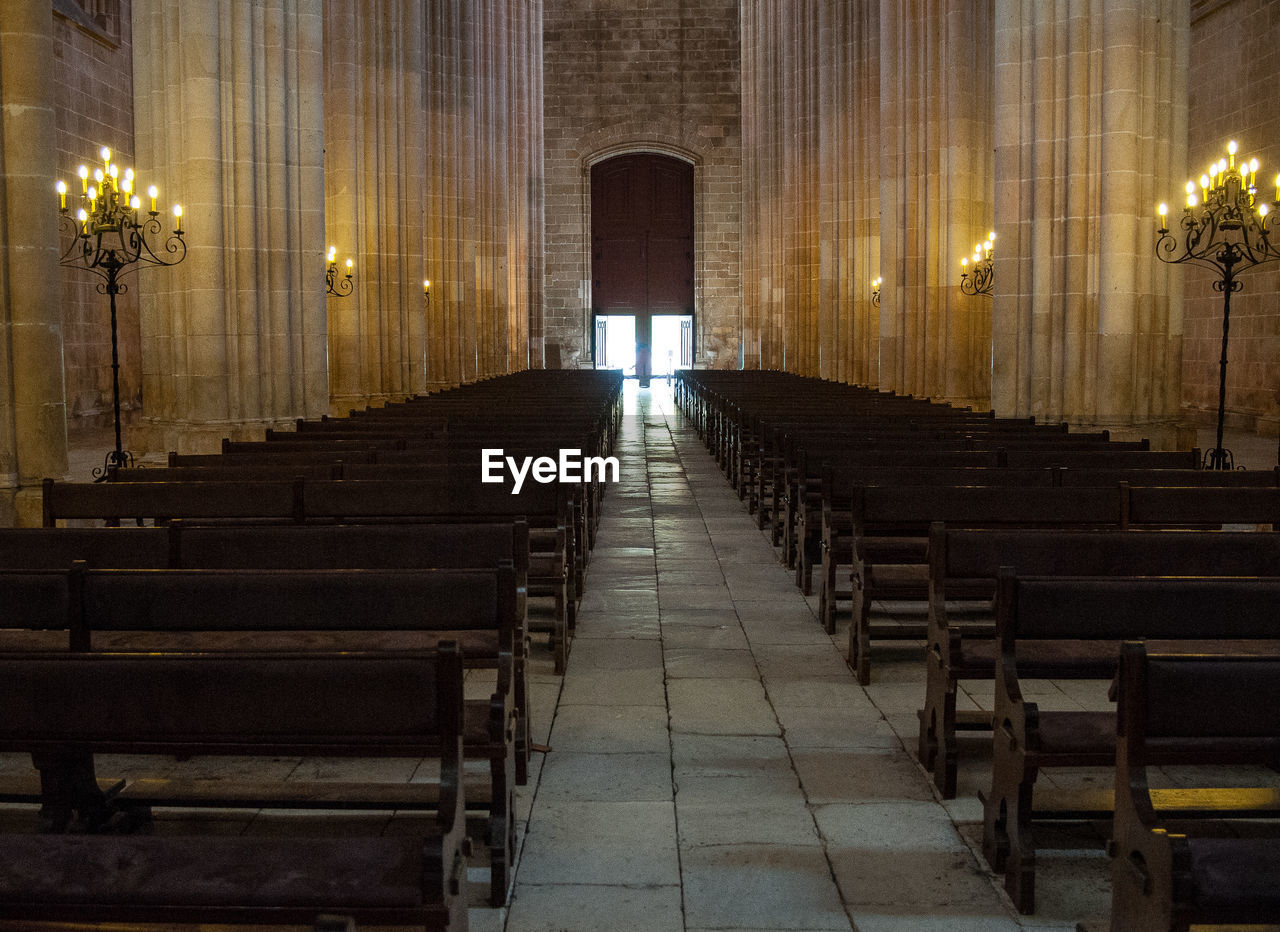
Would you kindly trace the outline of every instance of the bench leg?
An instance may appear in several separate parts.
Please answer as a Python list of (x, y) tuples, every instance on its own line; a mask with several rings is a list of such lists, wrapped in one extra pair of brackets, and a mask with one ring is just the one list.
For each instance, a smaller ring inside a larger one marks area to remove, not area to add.
[(781, 532), (782, 560), (787, 569), (794, 569), (796, 562), (795, 539), (795, 511), (789, 501), (782, 509)]
[(804, 532), (798, 534), (797, 547), (797, 554), (796, 583), (806, 597), (812, 595), (813, 566), (817, 555), (818, 541), (807, 532), (808, 525), (804, 525)]
[(559, 675), (564, 675), (567, 659), (568, 611), (567, 584), (557, 586), (555, 598), (555, 616), (551, 636), (551, 645), (554, 661), (554, 674)]
[(819, 591), (819, 619), (826, 634), (833, 634), (835, 629), (835, 603), (836, 565), (829, 548), (823, 548), (821, 556), (821, 575)]
[(527, 675), (526, 658), (522, 655), (515, 659), (515, 679), (513, 695), (517, 718), (515, 724), (514, 742), (515, 772), (517, 785), (527, 785), (529, 776), (528, 771), (529, 756), (531, 752), (531, 729), (529, 699), (527, 689)]
[(852, 617), (848, 638), (847, 661), (853, 670), (860, 685), (867, 686), (870, 682), (869, 637), (869, 625), (870, 603), (857, 579), (855, 579), (852, 596)]
[(931, 772), (935, 783), (944, 799), (955, 799), (957, 788), (956, 706), (957, 682), (949, 677), (940, 657), (933, 650), (926, 657), (927, 670), (925, 704), (921, 710), (918, 743), (918, 757), (925, 769)]
[(120, 805), (100, 788), (96, 776), (93, 754), (74, 752), (64, 753), (48, 752), (32, 754), (33, 764), (40, 773), (42, 805), (39, 814), (40, 832), (60, 834), (72, 831), (92, 833), (128, 833), (151, 821), (150, 807)]
[(492, 796), (487, 843), (490, 857), (491, 877), (489, 900), (490, 906), (499, 907), (505, 905), (510, 884), (510, 873), (514, 860), (515, 838), (515, 810), (514, 787), (511, 779), (514, 749), (513, 744), (508, 742), (503, 750), (496, 751), (491, 761), (491, 774)]
[(1031, 834), (1033, 791), (1037, 768), (1027, 768), (1017, 782), (1003, 782), (999, 759), (993, 765), (993, 786), (984, 806), (983, 854), (994, 871), (1005, 874), (1005, 887), (1019, 912), (1025, 915), (1035, 912), (1035, 849)]

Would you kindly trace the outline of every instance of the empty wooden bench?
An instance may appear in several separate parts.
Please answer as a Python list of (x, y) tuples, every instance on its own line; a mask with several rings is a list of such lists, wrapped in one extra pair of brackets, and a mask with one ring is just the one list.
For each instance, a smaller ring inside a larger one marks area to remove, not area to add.
[[(1275, 770), (1280, 750), (1280, 659), (1234, 656), (1148, 654), (1143, 644), (1134, 642), (1123, 645), (1120, 665), (1115, 810), (1113, 827), (1111, 925), (1112, 932), (1186, 932), (1192, 924), (1258, 924), (1275, 922), (1280, 912), (1280, 798), (1275, 784), (1216, 786), (1209, 782), (1225, 768), (1247, 763)], [(1168, 792), (1153, 788), (1148, 768), (1158, 761), (1163, 764), (1196, 764), (1202, 786), (1178, 791), (1175, 806)], [(1239, 834), (1221, 832), (1219, 820), (1264, 816)]]
[[(233, 527), (190, 525), (180, 518), (163, 527), (0, 529), (0, 569), (64, 569), (79, 561), (97, 569), (434, 569), (495, 568), (505, 560), (513, 565), (516, 593), (512, 697), (516, 723), (516, 781), (522, 785), (527, 779), (530, 725), (528, 701), (528, 656), (525, 622), (529, 552), (527, 524), (522, 520), (476, 524), (429, 524)], [(468, 666), (495, 668), (499, 658), (472, 651), (464, 658)]]
[[(1280, 520), (1280, 488), (1154, 487), (1121, 485), (1115, 488), (1063, 487), (1028, 490), (1021, 496), (1012, 490), (984, 487), (864, 487), (854, 502), (854, 611), (850, 634), (849, 660), (864, 685), (869, 679), (869, 645), (872, 638), (870, 604), (873, 599), (920, 600), (927, 598), (927, 528), (936, 519), (954, 526), (1099, 529), (1110, 528), (1217, 528), (1225, 524), (1274, 525)], [(917, 638), (924, 636), (926, 624), (895, 624), (875, 633), (879, 636)]]
[[(1093, 817), (1110, 817), (1113, 805), (1112, 793), (1099, 800), (1097, 790), (1085, 790), (1082, 798), (1060, 791), (1037, 800), (1036, 779), (1043, 768), (1113, 767), (1116, 757), (1116, 719), (1114, 711), (1049, 711), (1027, 697), (1035, 678), (1112, 679), (1117, 673), (1121, 641), (1146, 638), (1163, 650), (1252, 653), (1280, 657), (1280, 632), (1276, 626), (1276, 607), (1280, 602), (1280, 578), (1016, 577), (1006, 571), (1000, 575), (996, 601), (999, 639), (993, 717), (994, 734), (991, 787), (984, 801), (983, 853), (994, 870), (1004, 873), (1005, 886), (1020, 912), (1034, 912), (1036, 852), (1032, 826), (1038, 819), (1085, 819), (1091, 803), (1100, 807)], [(1041, 642), (1041, 661), (1032, 669), (1021, 663), (1026, 645)], [(1171, 759), (1184, 749), (1174, 746)]]
[[(949, 605), (975, 592), (984, 597), (994, 594), (995, 581), (1002, 567), (1012, 567), (1018, 574), (1040, 576), (1280, 576), (1280, 534), (1240, 532), (1118, 530), (956, 529), (936, 521), (931, 527), (928, 547), (929, 569), (929, 606), (924, 707), (920, 710), (918, 754), (944, 798), (953, 798), (957, 792), (958, 731), (990, 730), (990, 711), (958, 711), (957, 692), (961, 681), (994, 679), (997, 648), (992, 614), (984, 612), (953, 618)], [(1023, 654), (1023, 667), (1032, 668), (1038, 660), (1035, 650)]]
[(84, 922), (314, 923), (321, 914), (342, 914), (370, 924), (414, 924), (427, 929), (466, 929), (464, 815), (461, 782), (462, 671), (457, 649), (447, 644), (428, 654), (203, 655), (199, 654), (0, 655), (0, 749), (31, 754), (46, 783), (45, 806), (73, 809), (96, 804), (97, 787), (61, 777), (65, 761), (79, 774), (84, 757), (100, 754), (403, 757), (439, 758), (440, 783), (405, 784), (398, 789), (438, 814), (424, 833), (299, 835), (159, 834), (0, 834), (0, 913), (9, 919)]
[(423, 650), (449, 640), (465, 657), (484, 657), (497, 666), (496, 689), (488, 698), (466, 700), (463, 736), (465, 756), (488, 761), (487, 778), (474, 786), (469, 804), (483, 810), (492, 873), (491, 902), (504, 902), (514, 850), (514, 739), (516, 720), (512, 702), (514, 607), (514, 576), (510, 566), (489, 570), (104, 570), (76, 566), (66, 571), (0, 570), (0, 602), (6, 605), (7, 626), (66, 632), (72, 653), (107, 650), (201, 650), (250, 651), (268, 649), (306, 654), (329, 650)]
[(79, 483), (45, 480), (43, 486), (43, 523), (46, 528), (78, 520), (101, 521), (109, 525), (148, 520), (163, 522), (179, 517), (193, 523), (237, 525), (429, 523), (526, 520), (530, 529), (529, 596), (551, 598), (555, 609), (550, 624), (556, 672), (564, 671), (570, 633), (576, 617), (576, 592), (571, 587), (576, 560), (574, 507), (567, 491), (555, 485), (526, 485), (518, 496), (496, 486), (429, 480), (252, 480), (248, 481)]

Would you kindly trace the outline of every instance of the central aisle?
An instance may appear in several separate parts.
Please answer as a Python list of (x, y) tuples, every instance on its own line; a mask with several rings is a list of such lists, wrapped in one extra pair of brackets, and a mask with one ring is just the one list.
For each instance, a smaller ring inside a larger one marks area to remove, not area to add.
[[(873, 688), (876, 702), (855, 682), (838, 650), (697, 437), (672, 406), (669, 390), (638, 391), (637, 411), (625, 416), (618, 448), (622, 480), (608, 490), (566, 677), (536, 676), (533, 687), (537, 737), (552, 746), (523, 796), (520, 817), (527, 820), (506, 930), (647, 930), (803, 929), (810, 930), (1001, 930), (1021, 927), (881, 710), (887, 710), (903, 734), (923, 693), (917, 680)], [(1041, 923), (1036, 928), (1074, 929), (1074, 922)]]

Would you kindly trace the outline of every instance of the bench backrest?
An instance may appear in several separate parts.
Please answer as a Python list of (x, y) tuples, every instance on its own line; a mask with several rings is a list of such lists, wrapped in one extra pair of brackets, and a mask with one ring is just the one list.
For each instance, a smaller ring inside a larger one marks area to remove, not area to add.
[[(510, 522), (364, 525), (251, 527), (247, 528), (207, 527), (176, 521), (169, 528), (174, 550), (174, 567), (227, 569), (265, 567), (280, 569), (367, 568), (391, 569), (487, 567), (509, 559), (518, 574), (527, 574), (529, 563), (529, 528), (523, 517), (516, 516)], [(0, 547), (5, 538), (0, 532)]]
[(416, 480), (254, 480), (215, 482), (152, 482), (84, 483), (43, 481), (44, 527), (53, 527), (61, 519), (95, 519), (113, 522), (137, 518), (302, 521), (308, 519), (393, 518), (451, 514), (484, 517), (524, 515), (532, 524), (563, 523), (569, 511), (571, 487), (527, 481), (517, 495), (507, 483), (482, 484), (475, 476), (464, 481), (441, 477)]
[(509, 566), (501, 569), (405, 570), (269, 570), (86, 570), (81, 574), (87, 623), (92, 630), (223, 631), (342, 631), (495, 630), (512, 626), (515, 611), (513, 570)]
[(1280, 578), (1206, 577), (1036, 577), (1015, 575), (1011, 568), (1004, 568), (999, 575), (996, 596), (996, 623), (1003, 647), (1011, 649), (1017, 639), (1051, 640), (1056, 639), (1121, 641), (1134, 638), (1172, 640), (1280, 639)]
[(182, 517), (208, 519), (251, 518), (301, 521), (303, 480), (250, 480), (242, 482), (120, 483), (91, 483), (59, 482), (45, 478), (43, 485), (43, 526), (54, 527), (59, 519), (94, 519), (117, 523), (125, 519)]
[(1123, 486), (1112, 488), (1029, 488), (1025, 490), (980, 486), (865, 486), (855, 490), (852, 504), (855, 533), (873, 525), (903, 525), (917, 527), (922, 531), (935, 521), (959, 524), (1042, 526), (1067, 525), (1121, 526), (1126, 511)]
[(462, 720), (462, 668), (456, 646), (448, 643), (431, 652), (400, 652), (181, 654), (122, 653), (118, 654), (0, 654), (0, 749), (15, 751), (67, 750), (98, 753), (249, 754), (396, 756), (438, 755), (459, 748)]
[(94, 570), (79, 564), (64, 570), (0, 570), (0, 598), (5, 626), (33, 630), (67, 630), (72, 651), (90, 651), (93, 632), (339, 632), (343, 631), (462, 632), (492, 632), (490, 654), (511, 654), (518, 621), (515, 572), (509, 563), (492, 569), (414, 570)]
[(1130, 753), (1130, 763), (1135, 763), (1134, 754), (1141, 758), (1146, 739), (1183, 738), (1271, 739), (1273, 749), (1280, 749), (1280, 658), (1239, 655), (1149, 654), (1144, 643), (1135, 641), (1122, 644), (1119, 683), (1119, 730)]
[(941, 605), (948, 581), (967, 579), (995, 579), (1002, 567), (1012, 567), (1021, 575), (1103, 576), (1108, 575), (1147, 576), (1190, 575), (1217, 576), (1280, 576), (1280, 534), (1236, 532), (1113, 530), (963, 529), (949, 528), (941, 521), (929, 526), (930, 600)]

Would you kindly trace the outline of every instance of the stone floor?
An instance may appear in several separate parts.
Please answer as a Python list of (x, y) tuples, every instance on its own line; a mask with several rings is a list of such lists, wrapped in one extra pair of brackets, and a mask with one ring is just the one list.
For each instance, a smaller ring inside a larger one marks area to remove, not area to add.
[[(554, 677), (545, 643), (535, 643), (531, 689), (536, 740), (552, 749), (534, 757), (530, 784), (518, 790), (519, 853), (511, 899), (504, 910), (481, 907), (487, 872), (475, 868), (471, 928), (480, 932), (552, 930), (818, 930), (975, 932), (988, 930), (1105, 928), (1109, 904), (1108, 867), (1096, 826), (1072, 826), (1042, 838), (1036, 916), (1019, 917), (980, 855), (981, 811), (977, 795), (990, 776), (977, 738), (961, 761), (959, 799), (942, 802), (915, 761), (916, 711), (924, 695), (920, 644), (877, 644), (871, 686), (859, 687), (842, 659), (847, 626), (828, 637), (816, 622), (816, 598), (805, 599), (692, 430), (675, 410), (665, 385), (639, 392), (628, 382), (627, 412), (620, 439), (621, 480), (608, 491), (566, 676)], [(1047, 707), (1080, 708), (1107, 702), (1096, 684), (1054, 683), (1036, 697)], [(1262, 469), (1274, 465), (1274, 440), (1230, 436), (1239, 463)], [(85, 479), (106, 445), (86, 436), (76, 445), (72, 474)], [(990, 689), (963, 695), (963, 705), (989, 707)], [(1070, 775), (1073, 780), (1110, 780), (1101, 772)]]
[(920, 646), (888, 647), (876, 662), (872, 686), (859, 687), (843, 660), (844, 631), (828, 637), (816, 621), (816, 599), (805, 599), (663, 387), (630, 396), (620, 442), (621, 482), (609, 489), (566, 676), (537, 676), (538, 725), (551, 749), (524, 795), (522, 847), (507, 915), (473, 910), (473, 928), (527, 932), (535, 930), (948, 930), (1075, 929), (1077, 921), (1105, 918), (1109, 907), (1106, 862), (1096, 837), (1086, 832), (1087, 848), (1071, 837), (1044, 858), (1040, 908), (1036, 917), (1018, 917), (980, 856), (981, 810), (974, 793), (985, 775), (980, 759), (964, 767), (961, 799), (943, 804), (915, 760), (916, 716), (924, 691)]

